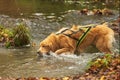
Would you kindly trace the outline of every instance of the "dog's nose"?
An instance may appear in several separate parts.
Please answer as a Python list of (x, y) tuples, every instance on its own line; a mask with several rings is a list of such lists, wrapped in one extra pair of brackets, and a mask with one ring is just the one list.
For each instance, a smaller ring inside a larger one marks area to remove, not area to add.
[(37, 54), (40, 54), (40, 51), (38, 49)]
[(43, 57), (43, 56), (40, 51), (37, 51), (37, 54), (40, 56), (38, 57)]
[(50, 55), (49, 51), (48, 53), (45, 54)]

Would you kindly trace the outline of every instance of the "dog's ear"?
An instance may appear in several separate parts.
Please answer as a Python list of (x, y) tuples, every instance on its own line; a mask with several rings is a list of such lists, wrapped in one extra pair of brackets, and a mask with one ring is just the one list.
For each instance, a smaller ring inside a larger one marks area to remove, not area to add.
[(49, 43), (49, 47), (51, 51), (55, 52), (58, 48), (58, 44), (56, 44), (54, 43), (56, 42), (52, 43), (53, 42)]
[(51, 33), (48, 40), (47, 41), (48, 47), (49, 45), (50, 50), (54, 51), (52, 52), (56, 51), (57, 48), (58, 50), (58, 45), (60, 45), (56, 42), (58, 42), (57, 39), (56, 35), (57, 36), (55, 33)]
[(50, 50), (54, 51), (54, 47), (52, 42), (48, 43)]

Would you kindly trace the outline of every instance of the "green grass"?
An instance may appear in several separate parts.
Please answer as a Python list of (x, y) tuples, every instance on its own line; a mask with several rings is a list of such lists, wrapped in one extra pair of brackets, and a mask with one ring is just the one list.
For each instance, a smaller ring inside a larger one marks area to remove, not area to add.
[(112, 55), (110, 54), (106, 54), (100, 58), (98, 58), (95, 60), (91, 61), (88, 63), (88, 67), (92, 67), (91, 66), (95, 68), (106, 68), (110, 66), (108, 66), (112, 59)]
[(30, 44), (30, 34), (28, 28), (24, 25), (21, 24), (11, 29), (4, 28), (3, 26), (0, 26), (0, 42), (4, 42), (6, 47), (7, 48), (12, 47), (10, 46), (15, 47), (20, 47)]
[(14, 45), (19, 47), (20, 46), (28, 45), (30, 42), (30, 35), (28, 30), (27, 27), (24, 26), (24, 25), (20, 25), (18, 26), (13, 29), (14, 39)]

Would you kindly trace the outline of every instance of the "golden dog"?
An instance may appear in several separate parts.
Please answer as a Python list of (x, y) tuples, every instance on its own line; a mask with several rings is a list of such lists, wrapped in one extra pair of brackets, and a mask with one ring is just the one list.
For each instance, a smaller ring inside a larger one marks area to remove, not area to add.
[[(105, 53), (112, 53), (111, 48), (113, 47), (112, 44), (114, 40), (114, 34), (113, 30), (108, 27), (107, 25), (103, 24), (102, 25), (98, 25), (90, 29), (90, 30), (87, 34), (83, 41), (82, 41), (78, 47), (76, 47), (77, 41), (76, 39), (80, 39), (79, 38), (83, 33), (84, 31), (81, 30), (80, 32), (79, 28), (81, 28), (77, 26), (73, 26), (72, 28), (65, 31), (64, 32), (65, 28), (64, 28), (57, 32), (57, 34), (53, 33), (50, 34), (46, 39), (41, 42), (40, 43), (40, 47), (37, 53), (41, 55), (45, 54), (49, 54), (50, 50), (51, 51), (57, 54), (67, 53), (71, 54), (69, 53), (73, 54), (75, 51), (79, 52), (79, 53), (84, 51), (87, 47), (91, 45), (95, 45), (98, 50)], [(66, 36), (65, 34), (69, 35), (70, 36)]]

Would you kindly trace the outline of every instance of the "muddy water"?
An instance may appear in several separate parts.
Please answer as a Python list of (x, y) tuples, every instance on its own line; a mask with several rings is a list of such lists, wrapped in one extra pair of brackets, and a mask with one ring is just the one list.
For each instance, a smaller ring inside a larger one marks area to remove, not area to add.
[[(98, 52), (90, 53), (92, 52), (86, 53), (84, 53), (78, 56), (74, 55), (60, 55), (58, 56), (51, 52), (51, 56), (46, 56), (42, 58), (39, 58), (36, 53), (36, 52), (38, 48), (40, 40), (41, 41), (51, 33), (56, 31), (63, 27), (70, 27), (74, 24), (79, 25), (91, 24), (95, 23), (98, 24), (107, 21), (115, 20), (118, 16), (118, 13), (117, 8), (115, 11), (114, 9), (115, 15), (105, 16), (90, 16), (80, 15), (79, 10), (80, 10), (85, 7), (90, 7), (90, 5), (86, 5), (82, 2), (79, 4), (74, 4), (71, 2), (61, 2), (57, 1), (53, 2), (40, 0), (29, 0), (31, 1), (25, 0), (0, 0), (0, 24), (9, 28), (21, 24), (25, 24), (30, 29), (31, 33), (32, 41), (37, 45), (31, 48), (12, 49), (8, 49), (1, 47), (0, 48), (0, 76), (4, 76), (5, 77), (9, 76), (16, 77), (24, 77), (35, 76), (40, 77), (38, 76), (57, 77), (73, 75), (81, 73), (83, 73), (86, 68), (87, 63), (92, 59), (100, 55), (102, 55), (103, 54)], [(101, 7), (99, 6), (95, 6), (99, 8)], [(101, 8), (104, 7), (103, 5)], [(63, 8), (60, 7), (63, 6)]]

